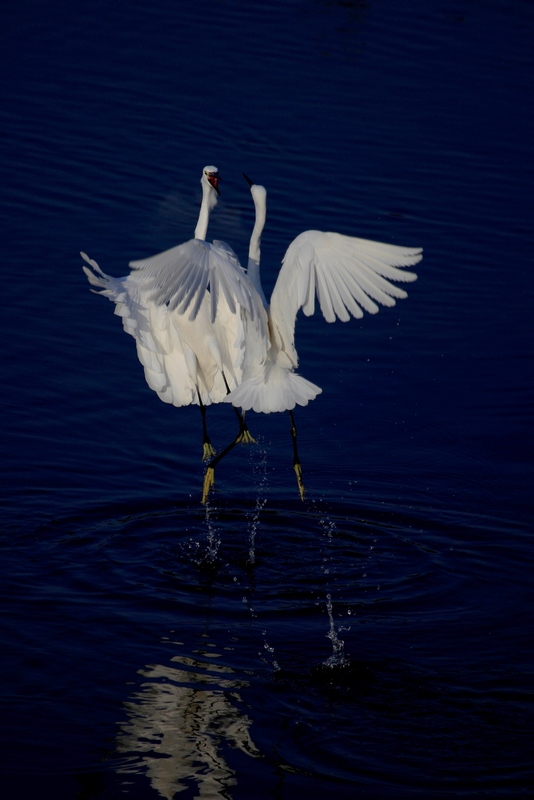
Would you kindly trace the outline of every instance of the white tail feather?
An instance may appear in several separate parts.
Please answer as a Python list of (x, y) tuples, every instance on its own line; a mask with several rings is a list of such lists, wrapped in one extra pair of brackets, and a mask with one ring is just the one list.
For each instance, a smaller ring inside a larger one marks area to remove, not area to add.
[(246, 380), (229, 394), (224, 400), (246, 411), (251, 409), (259, 413), (274, 413), (293, 409), (296, 405), (305, 406), (323, 390), (299, 375), (282, 368), (275, 368), (277, 375), (273, 377), (274, 370), (270, 369), (268, 381), (265, 374), (258, 374)]

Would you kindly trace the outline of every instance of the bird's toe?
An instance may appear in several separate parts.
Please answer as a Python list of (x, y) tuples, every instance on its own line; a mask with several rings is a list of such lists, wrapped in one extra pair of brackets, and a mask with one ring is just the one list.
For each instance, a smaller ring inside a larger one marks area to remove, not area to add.
[(213, 467), (208, 466), (206, 472), (204, 480), (202, 499), (202, 504), (206, 504), (210, 491), (214, 484), (214, 475), (215, 471)]

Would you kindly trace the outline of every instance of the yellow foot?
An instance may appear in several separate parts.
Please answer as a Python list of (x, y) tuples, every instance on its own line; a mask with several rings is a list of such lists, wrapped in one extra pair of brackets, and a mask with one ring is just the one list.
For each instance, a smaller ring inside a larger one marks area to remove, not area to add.
[(209, 460), (216, 455), (216, 452), (211, 443), (212, 442), (204, 442), (203, 447), (203, 452), (202, 461), (205, 461)]
[(214, 468), (208, 466), (206, 472), (204, 480), (202, 499), (202, 504), (206, 504), (209, 494), (210, 490), (214, 484), (214, 475), (215, 471)]
[(300, 496), (302, 501), (304, 501), (305, 492), (305, 488), (303, 482), (303, 478), (301, 465), (298, 463), (293, 465), (296, 474), (297, 480)]
[(237, 441), (238, 443), (247, 444), (255, 444), (256, 440), (252, 436), (246, 427), (239, 435)]

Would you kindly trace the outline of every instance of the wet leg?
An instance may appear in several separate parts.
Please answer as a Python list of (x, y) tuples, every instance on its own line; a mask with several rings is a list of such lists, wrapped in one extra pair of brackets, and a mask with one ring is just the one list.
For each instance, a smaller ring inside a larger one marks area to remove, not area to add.
[(204, 480), (202, 499), (202, 504), (206, 504), (210, 490), (214, 484), (215, 468), (218, 464), (237, 444), (241, 442), (241, 430), (238, 435), (221, 453), (211, 460), (207, 467)]
[(304, 500), (305, 490), (303, 480), (302, 469), (298, 453), (297, 444), (297, 431), (293, 416), (291, 409), (289, 412), (291, 423), (290, 431), (292, 438), (294, 455), (293, 466), (296, 476), (301, 500)]
[[(252, 436), (245, 421), (245, 412), (241, 410), (240, 412), (236, 407), (232, 406), (238, 419), (239, 427), (238, 441), (245, 444), (256, 443), (256, 440)], [(222, 372), (227, 394), (230, 394), (230, 389), (224, 372)]]
[(240, 411), (234, 407), (236, 413), (238, 418), (240, 430), (239, 435), (239, 442), (245, 444), (256, 443), (256, 440), (252, 436), (245, 421), (245, 411), (242, 410)]
[(207, 432), (206, 413), (206, 408), (201, 399), (200, 393), (197, 386), (197, 394), (199, 402), (199, 407), (202, 415), (203, 435), (203, 453), (202, 460), (205, 461), (215, 456), (216, 452), (212, 445), (212, 444)]

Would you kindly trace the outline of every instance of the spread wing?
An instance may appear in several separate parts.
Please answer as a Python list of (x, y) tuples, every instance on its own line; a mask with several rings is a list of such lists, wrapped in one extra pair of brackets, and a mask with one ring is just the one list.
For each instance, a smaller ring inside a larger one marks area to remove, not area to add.
[(116, 304), (115, 313), (122, 318), (124, 330), (135, 338), (142, 347), (154, 353), (159, 353), (159, 348), (154, 339), (150, 319), (149, 309), (142, 291), (142, 287), (130, 275), (119, 278), (115, 278), (104, 273), (95, 261), (82, 252), (81, 257), (93, 269), (83, 266), (83, 270), (92, 286), (98, 287), (99, 291), (92, 289), (95, 293), (102, 294)]
[(220, 242), (209, 243), (203, 240), (194, 239), (149, 258), (133, 261), (128, 265), (137, 271), (132, 273), (148, 293), (149, 299), (157, 305), (166, 305), (171, 312), (176, 309), (182, 314), (189, 310), (189, 319), (194, 321), (208, 290), (211, 304), (211, 321), (214, 322), (217, 314), (218, 298), (223, 295), (231, 312), (235, 314), (237, 306), (241, 306), (254, 319), (258, 308), (255, 290), (232, 249), (224, 243)]
[(277, 345), (296, 367), (298, 360), (294, 344), (294, 331), (296, 316), (301, 307), (307, 316), (314, 314), (316, 293), (324, 318), (331, 323), (337, 319), (348, 321), (351, 315), (360, 319), (365, 311), (374, 314), (379, 310), (378, 304), (393, 306), (397, 299), (405, 298), (408, 294), (390, 281), (410, 282), (416, 280), (416, 274), (403, 269), (418, 263), (422, 258), (422, 249), (397, 246), (328, 232), (306, 231), (298, 236), (290, 245), (284, 257), (281, 270), (271, 297), (270, 314), (273, 331)]

